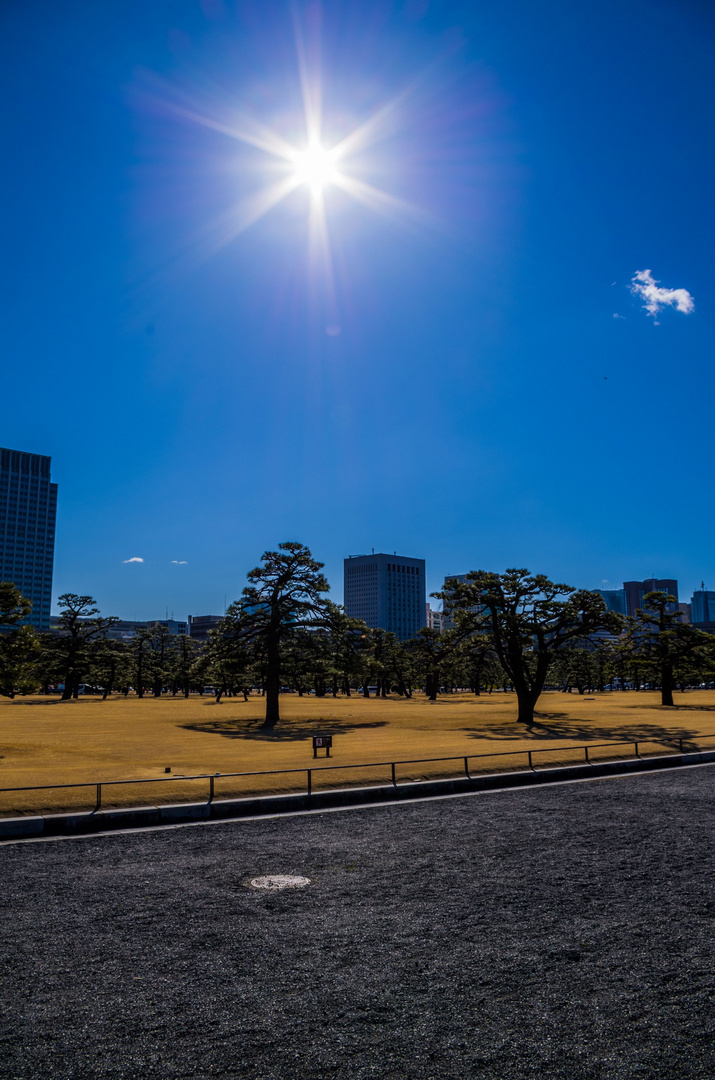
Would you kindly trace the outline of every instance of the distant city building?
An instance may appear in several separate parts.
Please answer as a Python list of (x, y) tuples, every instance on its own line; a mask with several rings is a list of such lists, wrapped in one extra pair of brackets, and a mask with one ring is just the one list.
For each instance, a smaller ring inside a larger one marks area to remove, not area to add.
[(344, 561), (344, 599), (345, 611), (349, 616), (363, 620), (369, 627), (380, 627), (395, 634), (402, 641), (414, 636), (426, 623), (425, 560), (381, 553), (348, 557)]
[(602, 590), (598, 589), (594, 591), (600, 595), (606, 604), (607, 611), (626, 615), (626, 596), (625, 589), (615, 590)]
[[(187, 622), (170, 619), (144, 621), (134, 620), (121, 620), (112, 625), (106, 632), (106, 638), (111, 640), (130, 641), (140, 629), (145, 629), (160, 625), (166, 626), (172, 634), (183, 636), (188, 635), (188, 626)], [(60, 616), (52, 616), (49, 621), (49, 630), (54, 633), (60, 633)], [(83, 618), (82, 622), (90, 621)]]
[(694, 624), (715, 623), (715, 591), (702, 589), (694, 592), (691, 599), (691, 619)]
[(432, 609), (431, 605), (427, 602), (426, 607), (426, 619), (425, 624), (427, 628), (432, 629), (440, 633), (447, 629), (450, 621), (443, 611)]
[(646, 579), (642, 581), (630, 581), (624, 582), (624, 588), (626, 600), (626, 614), (630, 616), (635, 615), (636, 609), (643, 607), (643, 597), (649, 592), (662, 592), (673, 596), (677, 603), (678, 597), (678, 584), (676, 579)]
[[(460, 584), (467, 582), (468, 574), (451, 574), (444, 577), (443, 591), (447, 590), (450, 582)], [(443, 617), (445, 630), (453, 627), (456, 625), (450, 614), (449, 607), (443, 604)], [(482, 604), (467, 609), (474, 613), (479, 614), (485, 610)]]
[(174, 635), (183, 636), (188, 635), (188, 622), (171, 619), (158, 620), (141, 621), (131, 620), (121, 620), (109, 628), (106, 635), (108, 639), (129, 641), (134, 637), (138, 630), (163, 625)]
[(217, 615), (188, 615), (188, 632), (192, 640), (203, 641), (207, 641), (211, 630), (215, 629), (223, 616)]
[(0, 447), (0, 581), (12, 582), (32, 604), (32, 611), (27, 621), (38, 630), (48, 630), (50, 621), (57, 498), (57, 485), (50, 480), (50, 457)]

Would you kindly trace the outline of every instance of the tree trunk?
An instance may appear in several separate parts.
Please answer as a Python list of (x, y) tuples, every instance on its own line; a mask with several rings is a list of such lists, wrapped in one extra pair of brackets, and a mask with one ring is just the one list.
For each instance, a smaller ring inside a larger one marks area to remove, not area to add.
[(529, 728), (533, 727), (534, 721), (534, 703), (531, 692), (525, 689), (517, 689), (518, 711), (518, 722), (523, 723)]
[(366, 698), (370, 698), (369, 687), (367, 683), (368, 682), (364, 682), (363, 689), (363, 696)]
[(143, 698), (143, 653), (141, 643), (137, 658), (136, 682), (137, 682), (136, 688), (137, 698)]
[(662, 665), (661, 674), (661, 704), (664, 706), (674, 706), (673, 693), (673, 669), (671, 664), (667, 663)]
[(280, 721), (280, 708), (279, 704), (280, 694), (280, 661), (279, 644), (277, 640), (268, 640), (266, 654), (267, 668), (264, 689), (266, 700), (265, 718), (262, 727), (270, 730)]
[(109, 678), (105, 687), (103, 696), (103, 700), (106, 700), (107, 696), (112, 692), (116, 674), (116, 659), (113, 658), (110, 664)]

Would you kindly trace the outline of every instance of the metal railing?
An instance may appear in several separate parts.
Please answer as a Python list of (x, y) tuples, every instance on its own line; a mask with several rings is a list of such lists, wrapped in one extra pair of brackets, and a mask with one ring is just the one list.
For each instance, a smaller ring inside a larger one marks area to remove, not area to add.
[[(390, 768), (390, 784), (394, 787), (399, 786), (396, 771), (398, 765), (430, 764), (460, 761), (460, 768), (454, 773), (472, 779), (469, 762), (483, 759), (525, 757), (527, 761), (526, 768), (537, 773), (533, 756), (543, 754), (568, 753), (572, 756), (583, 753), (583, 764), (593, 765), (589, 751), (619, 746), (634, 747), (635, 757), (639, 759), (658, 756), (653, 754), (641, 754), (640, 749), (643, 745), (676, 746), (681, 754), (686, 752), (684, 746), (686, 741), (692, 746), (696, 740), (679, 738), (669, 739), (645, 739), (585, 744), (581, 746), (567, 746), (463, 755), (423, 759), (410, 759), (350, 764), (334, 764), (304, 768), (189, 775), (177, 775), (135, 779), (4, 788), (0, 789), (0, 795), (21, 792), (96, 788), (96, 801), (92, 813), (101, 810), (103, 788), (134, 784), (172, 783), (208, 780), (208, 803), (215, 801), (215, 779), (243, 778), (301, 774), (306, 775), (306, 784), (292, 790), (294, 794), (303, 789), (310, 797), (313, 792), (313, 774), (331, 771)], [(711, 736), (701, 736), (698, 741), (715, 738)]]

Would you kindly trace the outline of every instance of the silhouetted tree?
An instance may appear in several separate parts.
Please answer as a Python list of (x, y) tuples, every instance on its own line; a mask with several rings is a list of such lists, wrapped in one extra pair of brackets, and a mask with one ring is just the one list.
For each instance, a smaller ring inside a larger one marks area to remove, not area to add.
[(660, 591), (652, 591), (643, 596), (643, 607), (636, 610), (635, 616), (629, 620), (628, 637), (635, 653), (642, 663), (653, 670), (660, 685), (662, 706), (674, 706), (673, 691), (677, 677), (691, 667), (694, 658), (699, 650), (706, 650), (712, 647), (712, 636), (700, 631), (697, 627), (682, 622), (682, 614), (677, 608), (677, 599)]
[(322, 571), (323, 564), (314, 560), (308, 548), (298, 542), (281, 543), (276, 551), (267, 551), (262, 557), (262, 564), (248, 573), (249, 584), (243, 591), (242, 598), (230, 607), (227, 614), (235, 623), (234, 641), (249, 642), (263, 666), (266, 704), (264, 727), (270, 729), (280, 720), (281, 653), (284, 644), (298, 629), (323, 626), (326, 618), (326, 602), (322, 595), (330, 589)]
[(596, 593), (551, 582), (545, 575), (531, 575), (525, 569), (509, 569), (504, 574), (476, 571), (468, 574), (465, 583), (451, 581), (442, 597), (451, 612), (462, 612), (489, 634), (494, 651), (517, 695), (519, 721), (531, 728), (534, 722), (534, 708), (543, 689), (551, 658), (567, 644), (587, 637), (603, 629), (618, 632), (622, 625), (619, 615), (607, 611), (603, 599)]
[(32, 605), (11, 582), (0, 582), (0, 694), (14, 699), (16, 691), (29, 692), (39, 686), (34, 668), (34, 662), (38, 641), (34, 629), (28, 625), (20, 625), (30, 614)]
[(197, 667), (197, 662), (200, 650), (199, 643), (186, 634), (177, 635), (173, 647), (169, 672), (174, 694), (180, 689), (185, 698), (189, 698), (192, 681), (196, 679), (199, 674)]
[(130, 653), (128, 644), (124, 641), (119, 641), (104, 637), (93, 643), (90, 653), (90, 661), (88, 677), (93, 685), (102, 688), (103, 700), (107, 699), (117, 685), (121, 686), (131, 679)]
[(49, 649), (53, 656), (55, 666), (64, 685), (62, 700), (78, 696), (79, 686), (84, 679), (93, 659), (93, 646), (104, 637), (108, 628), (118, 620), (114, 617), (102, 617), (92, 597), (66, 593), (59, 597), (58, 604), (60, 609), (59, 634), (49, 644)]

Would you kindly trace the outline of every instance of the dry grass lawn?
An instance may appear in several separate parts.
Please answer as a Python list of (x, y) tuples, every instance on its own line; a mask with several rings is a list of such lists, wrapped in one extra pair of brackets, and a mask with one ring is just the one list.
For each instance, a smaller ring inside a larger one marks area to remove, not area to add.
[[(163, 777), (167, 765), (173, 775), (273, 770), (451, 756), (485, 755), (470, 761), (471, 772), (526, 767), (526, 750), (533, 750), (535, 766), (583, 760), (574, 747), (594, 743), (639, 739), (644, 753), (668, 751), (656, 741), (684, 739), (686, 746), (715, 746), (715, 692), (694, 691), (677, 695), (675, 708), (661, 708), (657, 692), (604, 693), (591, 699), (547, 691), (539, 701), (538, 724), (530, 734), (515, 722), (516, 702), (512, 694), (444, 696), (432, 704), (419, 694), (411, 700), (282, 696), (283, 723), (273, 732), (260, 731), (263, 698), (215, 700), (203, 697), (148, 699), (113, 697), (106, 702), (90, 697), (68, 702), (37, 696), (0, 701), (0, 784), (1, 788)], [(178, 781), (158, 784), (132, 784), (103, 790), (104, 806), (180, 801), (206, 797), (207, 781)], [(0, 815), (92, 807), (95, 793), (89, 788), (73, 791), (56, 788), (44, 792), (0, 794)], [(305, 774), (216, 780), (216, 797), (305, 788)], [(390, 768), (368, 770), (353, 768), (313, 774), (314, 787), (388, 781)], [(398, 780), (453, 774), (464, 766), (456, 763), (400, 765)], [(332, 760), (313, 762), (311, 737), (315, 733), (333, 734)], [(633, 749), (592, 750), (592, 758), (633, 754)], [(517, 758), (496, 756), (519, 750)]]

